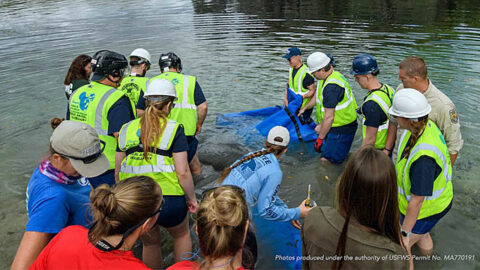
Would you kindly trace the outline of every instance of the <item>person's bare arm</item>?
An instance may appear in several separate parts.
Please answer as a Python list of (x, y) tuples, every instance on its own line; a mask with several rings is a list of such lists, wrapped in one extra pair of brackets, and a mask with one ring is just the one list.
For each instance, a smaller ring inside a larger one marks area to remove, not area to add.
[(333, 108), (325, 108), (324, 107), (325, 113), (324, 117), (322, 121), (315, 129), (315, 130), (321, 139), (325, 139), (332, 126), (332, 124), (334, 120), (334, 115), (335, 109)]
[(30, 231), (26, 231), (23, 236), (11, 267), (11, 270), (21, 270), (28, 269), (32, 264), (49, 241), (53, 234), (40, 232)]
[(193, 178), (191, 174), (187, 159), (187, 151), (182, 151), (184, 152), (172, 153), (176, 172), (180, 185), (184, 191), (188, 199), (189, 212), (196, 212), (198, 206), (195, 193), (194, 188)]
[(196, 135), (200, 134), (201, 132), (202, 126), (206, 118), (208, 109), (207, 102), (205, 101), (197, 106), (197, 115), (198, 113), (197, 122)]
[(393, 149), (395, 146), (396, 137), (397, 133), (397, 125), (393, 123), (389, 122), (386, 141), (385, 147), (383, 151), (386, 155), (390, 155), (392, 153)]
[(376, 141), (377, 134), (378, 128), (369, 126), (366, 126), (366, 132), (365, 137), (361, 146), (370, 145), (374, 146)]
[(118, 183), (119, 181), (119, 175), (121, 163), (126, 156), (126, 153), (124, 152), (116, 152), (115, 157), (115, 182)]

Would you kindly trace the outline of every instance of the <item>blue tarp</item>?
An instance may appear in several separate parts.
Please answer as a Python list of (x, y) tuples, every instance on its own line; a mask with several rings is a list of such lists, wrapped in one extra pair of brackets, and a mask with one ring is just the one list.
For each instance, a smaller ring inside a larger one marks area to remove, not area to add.
[(291, 89), (287, 88), (289, 104), (286, 108), (279, 106), (241, 112), (239, 113), (234, 113), (224, 114), (217, 117), (217, 125), (222, 126), (235, 126), (238, 135), (246, 141), (247, 143), (258, 140), (259, 133), (263, 136), (263, 140), (268, 134), (269, 130), (275, 126), (284, 126), (289, 130), (291, 139), (290, 140), (291, 143), (301, 141), (306, 142), (313, 141), (318, 137), (314, 131), (315, 125), (313, 121), (303, 124), (297, 116), (298, 111), (303, 101), (302, 96), (294, 93)]

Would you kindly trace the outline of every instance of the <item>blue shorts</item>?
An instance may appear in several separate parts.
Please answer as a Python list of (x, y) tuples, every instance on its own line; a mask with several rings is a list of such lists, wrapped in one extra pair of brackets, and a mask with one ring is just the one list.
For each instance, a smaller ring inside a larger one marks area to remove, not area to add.
[(89, 181), (93, 188), (94, 189), (103, 184), (108, 184), (109, 186), (113, 186), (115, 183), (115, 171), (113, 170), (107, 170), (105, 173), (96, 177), (88, 178)]
[[(417, 220), (412, 230), (412, 233), (419, 234), (425, 234), (429, 232), (438, 222), (440, 219), (441, 218), (438, 219), (425, 221), (423, 220)], [(403, 221), (405, 217), (403, 214), (401, 214), (400, 219), (400, 223), (403, 224)]]
[(182, 222), (186, 218), (188, 210), (188, 205), (187, 207), (186, 199), (184, 195), (178, 196), (168, 195), (163, 196), (164, 203), (162, 209), (159, 214), (157, 221), (157, 225), (158, 224), (163, 227), (168, 228), (176, 226)]
[(198, 146), (198, 141), (196, 137), (197, 136), (186, 136), (188, 144), (188, 148), (187, 157), (189, 163), (192, 161), (195, 154), (197, 150)]
[(344, 162), (350, 150), (352, 143), (354, 139), (355, 133), (343, 134), (328, 133), (325, 139), (321, 148), (321, 156), (329, 161), (334, 164), (340, 164)]

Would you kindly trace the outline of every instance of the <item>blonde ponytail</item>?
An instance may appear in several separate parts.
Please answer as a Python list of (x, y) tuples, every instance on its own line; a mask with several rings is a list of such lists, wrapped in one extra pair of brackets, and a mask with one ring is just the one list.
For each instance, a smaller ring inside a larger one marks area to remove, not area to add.
[(424, 130), (428, 122), (428, 114), (427, 116), (420, 118), (419, 121), (411, 121), (410, 119), (410, 124), (412, 128), (411, 135), (411, 140), (409, 146), (405, 148), (404, 153), (404, 158), (408, 158), (412, 148), (413, 148), (418, 140), (419, 137)]
[(146, 100), (146, 109), (144, 115), (140, 119), (141, 129), (140, 140), (143, 146), (145, 160), (149, 160), (148, 153), (154, 148), (158, 145), (160, 138), (166, 126), (168, 113), (162, 110), (169, 102), (173, 102), (173, 96), (172, 98), (168, 98), (162, 101), (153, 101)]

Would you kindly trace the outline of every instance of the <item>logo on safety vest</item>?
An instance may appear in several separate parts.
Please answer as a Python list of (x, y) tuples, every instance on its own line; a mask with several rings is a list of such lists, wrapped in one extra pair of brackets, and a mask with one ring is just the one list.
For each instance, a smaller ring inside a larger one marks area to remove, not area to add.
[(175, 78), (172, 80), (172, 84), (173, 82), (176, 86), (179, 82), (180, 81), (176, 78)]
[(84, 91), (83, 93), (81, 93), (79, 97), (80, 101), (80, 108), (82, 111), (87, 109), (89, 104), (89, 103), (93, 101), (95, 97), (95, 94), (90, 94), (88, 97)]

